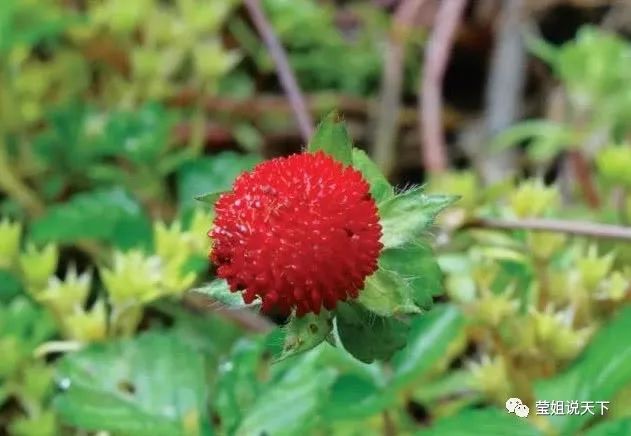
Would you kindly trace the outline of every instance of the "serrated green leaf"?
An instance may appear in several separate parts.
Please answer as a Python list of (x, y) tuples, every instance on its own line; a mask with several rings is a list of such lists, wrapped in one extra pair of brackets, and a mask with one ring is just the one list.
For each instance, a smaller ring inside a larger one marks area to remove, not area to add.
[(439, 212), (457, 200), (457, 197), (449, 195), (429, 195), (424, 193), (422, 186), (407, 191), (392, 198), (383, 203), (380, 208), (382, 235), (381, 241), (385, 248), (398, 247), (415, 240), (424, 234), (434, 221)]
[(412, 301), (421, 308), (426, 309), (431, 308), (433, 301), (433, 297), (441, 294), (443, 289), (442, 280), (443, 276), (437, 261), (430, 246), (421, 242), (416, 242), (397, 247), (384, 250), (381, 254), (379, 261), (382, 268), (386, 270), (394, 272), (404, 279), (411, 290)]
[(58, 366), (58, 378), (62, 386), (68, 387), (54, 398), (54, 405), (63, 421), (75, 427), (90, 430), (103, 430), (119, 434), (157, 436), (200, 435), (209, 431), (206, 401), (206, 384), (203, 357), (174, 336), (163, 333), (149, 333), (133, 339), (91, 346), (79, 352), (67, 355)]
[(283, 350), (279, 360), (284, 359), (309, 350), (323, 342), (332, 330), (332, 318), (330, 312), (323, 311), (319, 315), (313, 314), (307, 314), (301, 317), (292, 317), (287, 325), (282, 328), (285, 332)]
[(466, 410), (456, 415), (447, 417), (440, 419), (432, 426), (428, 429), (417, 433), (420, 436), (446, 436), (476, 436), (480, 435), (489, 436), (535, 436), (544, 435), (541, 431), (529, 424), (528, 420), (520, 418), (503, 410), (492, 408), (480, 410)]
[[(569, 369), (559, 375), (535, 384), (536, 400), (587, 401), (605, 401), (611, 399), (620, 390), (631, 383), (631, 342), (620, 339), (625, 337), (631, 329), (631, 307), (626, 307), (619, 312), (614, 319), (600, 329), (597, 335), (593, 338), (588, 346)], [(557, 415), (548, 417), (552, 424), (564, 434), (575, 434), (593, 417), (590, 413), (581, 415)]]
[(421, 376), (444, 355), (451, 343), (464, 333), (464, 318), (460, 310), (456, 306), (449, 305), (437, 307), (426, 314), (415, 318), (412, 322), (406, 346), (394, 357), (394, 372), (391, 384), (396, 388), (403, 387), (413, 382)]
[(253, 168), (260, 160), (259, 156), (252, 154), (240, 154), (230, 151), (226, 151), (211, 157), (200, 158), (185, 164), (181, 167), (177, 174), (178, 196), (180, 204), (183, 208), (195, 205), (195, 198), (206, 193), (213, 192), (220, 192), (229, 190), (236, 177), (240, 174)]
[(231, 292), (225, 279), (215, 279), (207, 285), (193, 289), (190, 291), (208, 296), (212, 300), (230, 308), (239, 309), (237, 308), (255, 307), (260, 303), (255, 302), (248, 304), (244, 303), (241, 292)]
[(370, 363), (376, 360), (388, 360), (397, 351), (405, 346), (409, 325), (393, 317), (383, 317), (369, 311), (357, 303), (338, 303), (336, 323), (338, 334), (344, 348), (356, 358), (363, 362)]
[(382, 316), (389, 316), (407, 314), (420, 313), (419, 309), (414, 303), (412, 294), (414, 294), (408, 283), (401, 277), (395, 273), (381, 268), (366, 279), (364, 287), (361, 291), (357, 300), (363, 307), (376, 314)]
[(344, 164), (350, 164), (353, 162), (352, 151), (352, 140), (349, 135), (344, 123), (337, 112), (333, 111), (324, 118), (318, 126), (308, 146), (307, 151), (313, 153), (321, 151), (331, 156), (336, 160)]
[(49, 242), (68, 243), (84, 239), (90, 239), (109, 242), (120, 248), (128, 248), (140, 245), (146, 247), (151, 239), (151, 225), (138, 202), (123, 190), (118, 188), (107, 190), (101, 190), (78, 194), (72, 197), (68, 202), (50, 207), (46, 214), (35, 221), (30, 228), (30, 238), (37, 243), (45, 243)]
[(353, 166), (361, 172), (370, 185), (370, 191), (375, 201), (379, 204), (384, 201), (393, 197), (394, 197), (394, 190), (379, 168), (362, 149), (352, 148), (352, 160)]

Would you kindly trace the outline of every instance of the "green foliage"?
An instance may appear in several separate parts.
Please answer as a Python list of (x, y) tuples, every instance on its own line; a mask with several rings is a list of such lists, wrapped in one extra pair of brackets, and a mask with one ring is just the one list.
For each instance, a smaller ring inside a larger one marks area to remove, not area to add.
[(128, 248), (136, 246), (146, 246), (150, 239), (150, 224), (139, 204), (122, 189), (111, 189), (78, 194), (66, 203), (51, 207), (47, 213), (32, 224), (31, 237), (36, 243), (53, 242), (68, 243), (86, 239), (91, 239), (99, 241), (110, 241), (116, 246), (122, 248)]
[[(543, 381), (536, 388), (537, 396), (541, 398), (551, 398), (563, 400), (595, 401), (602, 398), (613, 398), (616, 392), (631, 382), (631, 369), (627, 363), (631, 352), (631, 347), (619, 341), (620, 336), (631, 327), (631, 308), (624, 308), (616, 317), (603, 327), (574, 365), (562, 374), (555, 378)], [(575, 432), (585, 424), (593, 415), (585, 414), (577, 417), (566, 415), (555, 416), (550, 418), (553, 425), (564, 432)]]
[(387, 30), (385, 17), (379, 11), (372, 8), (355, 7), (356, 12), (364, 21), (363, 26), (359, 28), (354, 38), (347, 38), (336, 28), (333, 8), (329, 6), (323, 6), (314, 1), (295, 2), (284, 0), (265, 0), (263, 4), (278, 35), (288, 49), (292, 67), (295, 71), (303, 88), (308, 90), (334, 89), (355, 94), (365, 94), (373, 92), (377, 85), (382, 63), (378, 34)]
[(207, 410), (205, 406), (207, 398), (203, 357), (174, 337), (156, 332), (140, 336), (136, 339), (103, 345), (95, 345), (66, 357), (58, 366), (58, 379), (63, 392), (55, 398), (55, 407), (64, 421), (80, 428), (91, 430), (104, 430), (123, 434), (146, 435), (174, 435), (209, 434)]
[[(262, 129), (282, 124), (274, 107), (262, 116), (246, 103), (207, 105), (206, 97), (252, 98), (254, 92), (266, 92), (273, 64), (251, 24), (243, 20), (234, 0), (107, 0), (87, 3), (78, 9), (57, 1), (5, 0), (0, 7), (0, 214), (0, 221), (0, 434), (43, 436), (87, 431), (137, 435), (371, 435), (384, 433), (454, 435), (628, 434), (631, 380), (626, 333), (631, 329), (629, 248), (623, 243), (548, 232), (476, 228), (479, 218), (519, 220), (568, 217), (627, 225), (631, 217), (628, 170), (631, 111), (629, 44), (622, 38), (593, 28), (582, 28), (575, 39), (555, 48), (537, 40), (533, 50), (548, 62), (560, 82), (561, 117), (523, 121), (495, 137), (496, 150), (523, 144), (535, 174), (542, 174), (559, 154), (572, 150), (584, 154), (602, 204), (590, 211), (572, 188), (561, 194), (557, 185), (546, 186), (539, 178), (484, 186), (473, 170), (432, 177), (427, 187), (396, 190), (364, 151), (354, 147), (341, 115), (331, 112), (319, 125), (307, 151), (321, 151), (362, 172), (380, 212), (384, 247), (375, 273), (367, 278), (358, 298), (329, 311), (276, 321), (256, 319), (259, 303), (247, 304), (207, 267), (213, 211), (207, 206), (230, 188), (236, 176), (262, 161), (256, 150), (269, 142)], [(337, 24), (334, 6), (313, 1), (265, 0), (263, 4), (304, 90), (311, 92), (337, 91), (368, 97), (376, 91), (382, 68), (382, 43), (389, 24), (383, 12), (357, 1), (346, 4), (344, 10), (358, 19), (351, 29)], [(535, 401), (612, 401), (607, 416), (534, 416)], [(522, 419), (503, 411), (505, 400), (516, 395), (529, 404), (531, 417)], [(222, 129), (218, 150), (212, 149), (218, 125), (247, 152), (225, 151)], [(417, 83), (416, 61), (403, 65)], [(414, 418), (408, 411), (421, 408), (424, 418)], [(440, 236), (439, 244), (431, 244), (432, 232)]]
[(430, 431), (424, 432), (419, 432), (420, 435), (436, 435), (471, 436), (482, 434), (493, 436), (503, 436), (507, 434), (522, 436), (535, 436), (544, 434), (523, 420), (514, 415), (507, 414), (504, 410), (494, 409), (487, 409), (483, 410), (472, 410), (464, 411), (458, 415), (441, 419), (434, 425)]
[(563, 93), (557, 97), (567, 96), (568, 102), (561, 107), (561, 120), (556, 121), (540, 120), (531, 120), (520, 123), (501, 133), (495, 142), (497, 147), (504, 147), (518, 144), (523, 141), (529, 140), (528, 154), (533, 161), (540, 162), (548, 162), (560, 152), (569, 148), (588, 148), (590, 152), (595, 148), (609, 145), (601, 140), (616, 142), (624, 140), (624, 134), (631, 126), (631, 94), (627, 85), (631, 79), (631, 47), (620, 37), (586, 25), (579, 30), (575, 39), (564, 44), (558, 48), (554, 48), (541, 41), (535, 41), (531, 44), (534, 51), (544, 58), (552, 67), (563, 84)]

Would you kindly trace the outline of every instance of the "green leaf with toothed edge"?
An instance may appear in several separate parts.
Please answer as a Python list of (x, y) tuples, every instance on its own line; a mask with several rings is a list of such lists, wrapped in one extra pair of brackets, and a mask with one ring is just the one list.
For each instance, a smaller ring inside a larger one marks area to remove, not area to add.
[(351, 164), (353, 160), (352, 155), (352, 140), (346, 128), (337, 111), (331, 111), (321, 122), (318, 126), (307, 148), (307, 151), (313, 153), (320, 151), (324, 152), (343, 164)]
[(442, 294), (442, 273), (430, 245), (417, 241), (398, 247), (386, 249), (381, 253), (379, 262), (382, 269), (395, 273), (404, 280), (410, 293), (410, 297), (417, 306), (423, 309), (427, 309), (431, 308), (434, 296)]
[(405, 346), (409, 328), (408, 324), (393, 317), (386, 317), (380, 316), (353, 302), (347, 303), (338, 303), (336, 324), (339, 337), (342, 344), (347, 351), (360, 361), (370, 363), (376, 360), (389, 360), (395, 352)]
[(458, 196), (446, 195), (430, 195), (424, 193), (423, 187), (417, 187), (397, 195), (383, 203), (380, 207), (382, 234), (381, 241), (385, 248), (399, 247), (420, 237), (433, 223), (438, 213), (457, 200)]

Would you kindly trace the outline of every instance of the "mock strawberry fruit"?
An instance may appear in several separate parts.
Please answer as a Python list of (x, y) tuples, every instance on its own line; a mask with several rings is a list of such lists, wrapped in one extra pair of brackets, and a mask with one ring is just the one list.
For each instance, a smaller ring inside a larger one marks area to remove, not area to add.
[(369, 186), (359, 171), (341, 164), (322, 152), (306, 153), (266, 161), (236, 179), (232, 191), (222, 195), (215, 204), (216, 215), (213, 228), (209, 233), (213, 241), (211, 256), (219, 277), (226, 279), (232, 292), (242, 291), (244, 302), (249, 303), (260, 297), (263, 312), (277, 312), (288, 316), (294, 308), (298, 316), (311, 312), (318, 314), (322, 307), (333, 310), (338, 302), (357, 297), (364, 284), (364, 280), (377, 269), (377, 262), (382, 246), (380, 242), (381, 228), (376, 204), (369, 191)]

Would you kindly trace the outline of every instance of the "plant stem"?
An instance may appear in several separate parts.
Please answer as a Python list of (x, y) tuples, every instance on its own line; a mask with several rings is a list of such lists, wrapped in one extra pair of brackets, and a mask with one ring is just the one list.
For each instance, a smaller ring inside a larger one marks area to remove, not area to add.
[(448, 163), (441, 117), (442, 107), (442, 83), (450, 52), (461, 16), (467, 0), (451, 0), (441, 2), (436, 17), (433, 31), (425, 49), (424, 66), (422, 72), (422, 77), (419, 84), (421, 98), (419, 100), (419, 129), (421, 133), (422, 152), (423, 162), (426, 170), (430, 172), (442, 172), (446, 170)]
[(597, 209), (600, 205), (600, 201), (597, 189), (593, 181), (590, 171), (589, 164), (583, 154), (580, 150), (570, 150), (568, 153), (568, 158), (575, 176), (584, 198), (589, 206), (593, 209)]
[(483, 228), (496, 229), (542, 231), (566, 233), (572, 235), (606, 239), (611, 239), (631, 241), (631, 227), (626, 227), (614, 225), (580, 221), (553, 219), (530, 218), (517, 220), (489, 218), (476, 218), (462, 225), (462, 228)]
[(310, 139), (314, 130), (311, 116), (307, 109), (306, 103), (289, 63), (287, 56), (279, 40), (266, 17), (261, 6), (260, 0), (245, 0), (245, 6), (254, 24), (262, 38), (276, 66), (277, 72), (282, 86), (288, 98), (294, 112), (294, 115), (299, 126), (303, 139), (307, 143)]
[(401, 94), (403, 85), (403, 75), (406, 45), (415, 19), (426, 0), (404, 0), (398, 6), (393, 18), (387, 43), (387, 47), (384, 51), (384, 65), (378, 109), (376, 114), (375, 141), (373, 147), (373, 155), (376, 163), (388, 177), (395, 163), (395, 143), (399, 127), (399, 119)]

